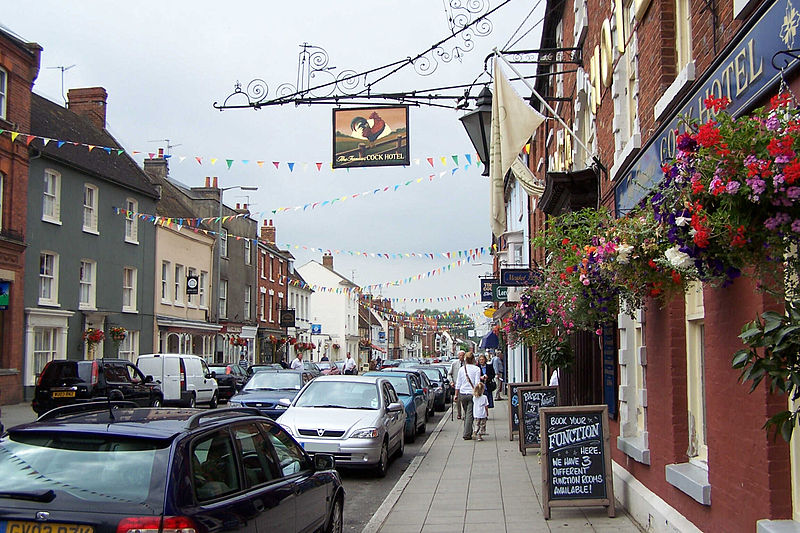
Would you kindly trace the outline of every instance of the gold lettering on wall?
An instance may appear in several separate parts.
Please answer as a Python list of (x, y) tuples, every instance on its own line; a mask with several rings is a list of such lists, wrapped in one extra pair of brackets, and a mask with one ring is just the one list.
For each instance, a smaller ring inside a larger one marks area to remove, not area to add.
[(615, 4), (617, 33), (617, 49), (620, 54), (624, 54), (626, 39), (624, 19), (624, 9), (623, 0), (615, 0)]
[(601, 32), (601, 56), (600, 67), (602, 82), (603, 86), (607, 88), (611, 86), (612, 82), (612, 69), (613, 57), (612, 52), (613, 48), (610, 25), (609, 19), (605, 19), (602, 25)]

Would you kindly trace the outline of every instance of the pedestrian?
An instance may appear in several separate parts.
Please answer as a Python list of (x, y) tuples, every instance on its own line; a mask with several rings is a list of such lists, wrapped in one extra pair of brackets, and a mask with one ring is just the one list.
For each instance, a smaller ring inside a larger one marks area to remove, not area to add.
[(286, 357), (284, 356), (282, 356), (279, 362), (280, 366), (284, 369), (289, 369), (289, 365), (286, 361)]
[(456, 389), (458, 393), (458, 400), (464, 415), (464, 419), (463, 440), (471, 440), (473, 431), (473, 397), (475, 385), (479, 383), (481, 375), (480, 370), (475, 364), (475, 358), (471, 351), (464, 354), (464, 365), (459, 369), (456, 381)]
[(557, 386), (559, 385), (560, 373), (560, 369), (556, 368), (553, 372), (550, 378), (549, 382), (549, 386)]
[(491, 393), (487, 396), (485, 393), (486, 391), (483, 383), (477, 383), (473, 392), (473, 416), (475, 424), (475, 430), (472, 437), (479, 441), (483, 440), (482, 436), (487, 434), (486, 429), (486, 424), (488, 417), (488, 402), (491, 397)]
[(356, 369), (356, 363), (352, 358), (350, 352), (347, 352), (344, 367), (344, 374), (349, 375), (357, 374)]
[(325, 354), (324, 353), (321, 359), (321, 361), (329, 361), (329, 359), (327, 355)]
[(297, 352), (297, 357), (292, 362), (290, 368), (293, 370), (303, 370), (304, 368), (303, 362), (302, 358), (303, 356), (302, 352)]
[(458, 415), (458, 419), (462, 419), (462, 412), (461, 405), (458, 401), (458, 390), (455, 385), (459, 370), (464, 364), (465, 351), (461, 350), (457, 353), (457, 358), (452, 363), (448, 374), (450, 382), (454, 389), (454, 402), (456, 405)]
[(501, 394), (505, 381), (505, 365), (502, 352), (497, 351), (492, 359), (492, 365), (495, 372), (495, 378), (497, 385), (495, 400), (502, 400)]
[(248, 366), (249, 363), (246, 355), (243, 351), (240, 356), (239, 365), (242, 368), (246, 370)]
[(482, 354), (479, 358), (479, 366), (481, 373), (480, 381), (484, 384), (485, 389), (484, 393), (488, 398), (488, 408), (494, 408), (493, 396), (492, 394), (496, 388), (496, 384), (494, 380), (495, 374), (493, 367), (487, 363), (486, 355)]

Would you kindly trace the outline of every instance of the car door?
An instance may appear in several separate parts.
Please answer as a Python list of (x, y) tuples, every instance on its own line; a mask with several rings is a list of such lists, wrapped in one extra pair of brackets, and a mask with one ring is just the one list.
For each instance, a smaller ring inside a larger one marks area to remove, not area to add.
[(310, 532), (315, 531), (323, 525), (327, 516), (328, 488), (319, 477), (313, 475), (314, 471), (313, 465), (309, 457), (296, 442), (280, 426), (264, 424), (267, 434), (275, 452), (280, 473), (284, 479), (292, 483), (296, 497), (295, 532)]
[(149, 406), (151, 400), (150, 395), (152, 387), (145, 384), (145, 377), (139, 369), (133, 364), (127, 363), (124, 368), (128, 379), (129, 384), (130, 396), (126, 395), (126, 399), (129, 399), (141, 406)]
[(211, 372), (204, 360), (196, 359), (193, 361), (196, 363), (195, 367), (199, 374), (197, 377), (198, 388), (197, 399), (198, 403), (202, 402), (203, 403), (210, 401), (214, 392), (216, 389), (216, 382), (213, 378), (205, 376), (210, 376)]
[(125, 364), (116, 362), (109, 362), (105, 361), (103, 365), (103, 372), (106, 384), (106, 394), (110, 400), (132, 400), (135, 394), (131, 384)]
[(419, 420), (426, 420), (427, 400), (424, 393), (418, 394), (415, 392), (422, 389), (422, 384), (418, 376), (408, 373), (408, 377), (411, 383), (411, 387), (417, 414)]
[[(404, 411), (394, 412), (390, 412), (386, 411), (386, 417), (388, 421), (388, 425), (387, 429), (389, 433), (390, 441), (390, 449), (400, 445), (400, 440), (404, 438), (403, 432), (405, 421), (402, 415)], [(387, 409), (388, 405), (399, 401), (393, 388), (388, 382), (384, 382), (382, 386), (383, 395), (384, 409)]]
[(277, 463), (272, 445), (261, 424), (251, 422), (234, 426), (232, 431), (241, 461), (245, 494), (252, 503), (256, 512), (256, 529), (258, 533), (292, 533), (295, 529), (296, 498), (293, 482), (282, 477)]

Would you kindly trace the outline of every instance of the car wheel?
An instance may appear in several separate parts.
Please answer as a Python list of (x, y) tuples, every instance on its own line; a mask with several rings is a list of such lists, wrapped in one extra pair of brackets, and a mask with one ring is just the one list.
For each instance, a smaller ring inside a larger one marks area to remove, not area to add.
[(189, 398), (188, 402), (187, 403), (187, 407), (191, 408), (195, 408), (196, 406), (196, 398), (194, 393), (192, 393)]
[(416, 415), (411, 426), (411, 431), (406, 434), (404, 438), (408, 441), (406, 442), (412, 443), (415, 441), (416, 437), (417, 426), (416, 421)]
[(325, 533), (341, 533), (343, 530), (343, 513), (342, 498), (336, 498), (334, 502), (329, 523)]
[(384, 441), (381, 449), (379, 461), (375, 468), (375, 472), (378, 477), (385, 477), (387, 473), (388, 469), (388, 446), (386, 441)]
[(419, 429), (418, 433), (421, 435), (426, 433), (426, 422), (423, 422)]
[(162, 400), (161, 396), (156, 396), (151, 402), (151, 407), (153, 407), (157, 408), (162, 407)]
[(209, 403), (209, 408), (214, 409), (217, 407), (218, 403), (218, 394), (219, 393), (215, 392), (212, 396), (211, 400)]

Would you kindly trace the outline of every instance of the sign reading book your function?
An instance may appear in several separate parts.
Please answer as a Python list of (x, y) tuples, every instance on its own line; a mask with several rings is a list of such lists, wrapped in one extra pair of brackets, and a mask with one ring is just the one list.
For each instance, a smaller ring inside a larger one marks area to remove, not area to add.
[(518, 389), (521, 387), (529, 387), (541, 385), (541, 383), (535, 382), (519, 382), (515, 383), (507, 383), (507, 396), (509, 400), (509, 440), (513, 442), (514, 434), (519, 432), (519, 412), (518, 407), (520, 400), (518, 394)]
[(543, 510), (545, 519), (550, 519), (551, 507), (606, 506), (609, 518), (615, 516), (611, 460), (609, 449), (608, 413), (606, 405), (564, 407), (541, 407), (540, 412), (542, 447)]
[(540, 448), (540, 407), (554, 407), (558, 405), (558, 387), (519, 387), (516, 392), (519, 398), (518, 413), (520, 431), (519, 448), (524, 457), (528, 448)]

